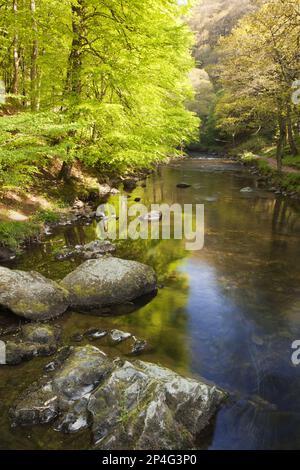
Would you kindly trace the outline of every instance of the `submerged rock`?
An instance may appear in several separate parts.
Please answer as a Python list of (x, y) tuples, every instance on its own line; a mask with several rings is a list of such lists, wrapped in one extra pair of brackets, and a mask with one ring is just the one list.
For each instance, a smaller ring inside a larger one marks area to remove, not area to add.
[(72, 433), (91, 426), (95, 446), (99, 449), (165, 449), (195, 449), (199, 444), (202, 432), (206, 432), (220, 405), (225, 398), (225, 394), (213, 385), (200, 381), (182, 377), (172, 371), (153, 364), (139, 361), (134, 362), (112, 361), (98, 349), (92, 346), (75, 348), (59, 369), (24, 392), (10, 413), (14, 425), (26, 425), (43, 424), (52, 422), (55, 430)]
[(177, 184), (177, 188), (184, 189), (190, 188), (191, 186), (190, 184), (183, 182)]
[(113, 329), (115, 330), (111, 330), (109, 337), (112, 344), (117, 344), (122, 342), (132, 337), (131, 333), (120, 331), (122, 330)]
[(27, 324), (22, 326), (20, 333), (14, 338), (5, 342), (6, 346), (6, 364), (11, 365), (15, 365), (38, 356), (48, 356), (53, 354), (57, 351), (61, 336), (61, 331), (59, 327), (42, 324)]
[(73, 334), (70, 339), (73, 342), (79, 343), (83, 341), (84, 337), (84, 335), (83, 334), (78, 332), (78, 333)]
[(108, 253), (113, 253), (116, 251), (116, 247), (112, 243), (107, 240), (96, 240), (84, 245), (78, 245), (73, 248), (66, 248), (55, 256), (57, 261), (64, 261), (71, 258), (77, 257), (85, 259), (97, 259)]
[(7, 268), (0, 267), (0, 305), (10, 310), (17, 315), (34, 321), (47, 320), (59, 316), (67, 310), (68, 306), (68, 292), (54, 281), (47, 279), (39, 273), (33, 272), (14, 271)]
[(94, 328), (90, 328), (85, 334), (85, 335), (88, 339), (92, 341), (104, 338), (105, 337), (108, 335), (108, 331)]
[(137, 185), (137, 180), (136, 180), (133, 178), (129, 178), (123, 181), (123, 186), (125, 191), (131, 191), (135, 189)]
[(216, 196), (209, 196), (211, 197), (206, 197), (205, 200), (207, 202), (214, 202), (218, 201), (218, 197)]
[(44, 370), (47, 372), (51, 372), (61, 367), (62, 365), (70, 355), (72, 351), (72, 347), (68, 346), (65, 346), (60, 349), (56, 355), (55, 359), (44, 366)]
[(64, 278), (61, 285), (70, 292), (70, 300), (72, 308), (85, 308), (90, 309), (117, 304), (121, 304), (152, 292), (156, 289), (156, 276), (154, 270), (150, 267), (138, 262), (120, 259), (112, 257), (106, 258), (95, 260), (90, 260), (85, 262), (74, 271)]
[(160, 221), (162, 218), (162, 212), (160, 211), (152, 211), (140, 217), (140, 220), (145, 221)]
[(15, 258), (16, 257), (16, 253), (12, 250), (6, 247), (1, 247), (0, 245), (0, 262), (5, 262)]
[(148, 344), (146, 340), (136, 339), (138, 338), (133, 337), (134, 341), (131, 350), (131, 354), (134, 355), (139, 355), (146, 351), (148, 348)]
[(252, 193), (253, 191), (254, 190), (250, 187), (247, 187), (243, 188), (239, 191), (242, 193)]
[(116, 247), (112, 243), (107, 240), (96, 240), (87, 244), (82, 247), (82, 251), (86, 253), (87, 254), (92, 254), (90, 255), (97, 254), (95, 255), (100, 254), (112, 253), (116, 251)]

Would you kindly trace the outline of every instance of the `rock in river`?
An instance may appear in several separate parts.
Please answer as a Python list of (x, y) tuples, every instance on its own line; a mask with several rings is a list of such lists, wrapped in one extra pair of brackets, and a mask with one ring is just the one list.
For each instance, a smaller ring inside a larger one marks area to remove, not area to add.
[(47, 279), (39, 273), (33, 272), (14, 271), (0, 266), (0, 306), (7, 308), (17, 315), (34, 321), (47, 320), (56, 317), (65, 312), (68, 307), (68, 292), (54, 281)]
[[(11, 415), (15, 424), (24, 425), (44, 424), (54, 420), (60, 413), (60, 422), (55, 424), (58, 429), (71, 432), (84, 427), (87, 420), (87, 401), (91, 393), (100, 382), (113, 369), (113, 362), (108, 359), (107, 356), (98, 349), (90, 345), (89, 346), (74, 348), (60, 368), (54, 372), (52, 376), (44, 378), (34, 384), (21, 395), (17, 404), (11, 411)], [(80, 402), (85, 404), (85, 408), (80, 406)], [(82, 423), (82, 426), (77, 426), (78, 422)], [(80, 417), (78, 414), (80, 409)]]
[(155, 291), (156, 287), (156, 276), (154, 270), (150, 267), (138, 262), (111, 257), (86, 261), (64, 279), (61, 284), (65, 288), (70, 292), (70, 296), (71, 306), (78, 309), (83, 308), (91, 309), (106, 306), (120, 304), (137, 298)]
[(91, 426), (94, 444), (97, 449), (119, 449), (195, 449), (201, 442), (201, 433), (206, 433), (208, 427), (216, 413), (219, 406), (225, 398), (225, 394), (213, 385), (200, 380), (184, 378), (169, 370), (150, 363), (139, 361), (132, 362), (118, 360), (112, 361), (98, 349), (91, 346), (75, 348), (60, 369), (55, 371), (52, 376), (43, 379), (24, 392), (10, 413), (15, 425), (29, 425), (53, 422), (54, 429), (65, 432), (75, 432)]
[(224, 396), (216, 387), (205, 383), (182, 377), (171, 371), (153, 364), (140, 361), (134, 363), (126, 362), (121, 366), (115, 368), (111, 374), (97, 389), (90, 397), (88, 408), (93, 418), (93, 435), (95, 444), (98, 449), (111, 450), (133, 449), (138, 450), (159, 449), (188, 449), (195, 448), (197, 438), (208, 426)]
[(53, 354), (57, 351), (61, 336), (61, 332), (60, 327), (34, 323), (23, 325), (19, 334), (11, 339), (5, 341), (6, 349), (6, 364), (11, 365), (19, 364), (23, 361), (31, 359), (38, 356), (48, 356)]
[(254, 190), (250, 187), (247, 187), (243, 188), (239, 191), (242, 193), (252, 193), (253, 191)]
[(15, 252), (10, 249), (9, 248), (0, 246), (0, 263), (5, 262), (15, 258), (16, 255)]
[(122, 342), (130, 338), (131, 338), (132, 335), (130, 333), (119, 330), (113, 329), (115, 330), (111, 330), (110, 335), (110, 340), (112, 344), (117, 344)]

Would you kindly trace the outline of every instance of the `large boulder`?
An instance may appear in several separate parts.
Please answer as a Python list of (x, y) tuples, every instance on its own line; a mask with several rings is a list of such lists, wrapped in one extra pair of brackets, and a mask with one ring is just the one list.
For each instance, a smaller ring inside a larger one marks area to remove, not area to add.
[(35, 321), (41, 321), (51, 319), (60, 315), (65, 312), (68, 307), (68, 292), (56, 283), (35, 272), (26, 272), (0, 267), (0, 306), (5, 307), (17, 315)]
[(15, 425), (29, 425), (51, 423), (55, 430), (72, 433), (88, 427), (92, 430), (94, 446), (99, 449), (192, 449), (202, 445), (201, 436), (207, 438), (207, 432), (219, 406), (225, 398), (225, 394), (214, 386), (203, 381), (184, 378), (169, 370), (150, 363), (138, 361), (132, 363), (120, 360), (112, 361), (98, 349), (90, 345), (74, 348), (71, 352), (51, 375), (43, 378), (24, 392), (11, 412), (11, 416)]
[(143, 450), (153, 449), (158, 450), (167, 450), (191, 449), (197, 446), (198, 439), (207, 428), (224, 398), (225, 394), (212, 385), (180, 376), (172, 371), (153, 364), (137, 361), (133, 363), (125, 362), (122, 366), (115, 369), (110, 376), (92, 395), (89, 401), (88, 408), (93, 418), (93, 435), (96, 448), (104, 450), (122, 450), (126, 449)]
[(112, 257), (104, 258), (97, 260), (88, 260), (67, 276), (60, 284), (70, 292), (70, 303), (73, 308), (90, 308), (90, 309), (119, 304), (129, 301), (150, 293), (156, 289), (156, 276), (154, 270), (150, 267), (135, 261), (124, 260)]

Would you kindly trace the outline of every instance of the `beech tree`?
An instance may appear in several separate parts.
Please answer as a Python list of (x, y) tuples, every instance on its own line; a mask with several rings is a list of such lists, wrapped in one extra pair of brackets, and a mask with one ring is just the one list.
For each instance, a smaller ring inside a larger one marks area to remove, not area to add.
[[(95, 166), (104, 171), (121, 171), (138, 166), (147, 165), (175, 152), (197, 134), (198, 120), (193, 113), (186, 109), (186, 103), (192, 99), (193, 95), (188, 73), (193, 66), (191, 52), (193, 37), (183, 20), (189, 5), (179, 5), (176, 0), (39, 0), (3, 0), (0, 4), (0, 33), (3, 40), (0, 46), (0, 77), (4, 80), (8, 97), (5, 114), (22, 113), (26, 122), (28, 113), (37, 113), (38, 128), (31, 130), (31, 135), (37, 135), (37, 129), (43, 134), (39, 140), (43, 148), (43, 154), (59, 156), (63, 164), (62, 176), (68, 177), (73, 159), (80, 159), (84, 164)], [(3, 116), (1, 125), (4, 133), (13, 124)], [(15, 139), (15, 147), (21, 144), (23, 129), (21, 127), (19, 137)], [(0, 149), (0, 157), (7, 149), (5, 143)], [(22, 149), (24, 160), (29, 149)]]

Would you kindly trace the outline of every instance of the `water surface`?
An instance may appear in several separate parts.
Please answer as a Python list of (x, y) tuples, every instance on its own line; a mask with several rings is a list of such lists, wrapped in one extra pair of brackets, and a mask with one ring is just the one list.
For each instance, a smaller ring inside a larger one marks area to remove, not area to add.
[[(201, 376), (232, 392), (234, 398), (218, 415), (209, 449), (259, 449), (300, 448), (300, 367), (293, 366), (291, 359), (291, 343), (300, 337), (300, 213), (294, 202), (278, 198), (258, 185), (256, 180), (242, 166), (228, 160), (195, 157), (160, 168), (159, 172), (149, 177), (146, 186), (141, 185), (132, 192), (129, 203), (139, 196), (150, 209), (151, 203), (205, 203), (205, 245), (201, 251), (187, 252), (181, 240), (121, 241), (117, 243), (117, 256), (142, 261), (155, 267), (162, 287), (153, 300), (130, 314), (105, 318), (68, 312), (57, 322), (63, 326), (65, 342), (70, 343), (73, 334), (94, 327), (123, 329), (148, 340), (152, 348), (142, 359), (155, 362), (187, 375)], [(89, 431), (69, 436), (53, 432), (48, 426), (29, 429), (10, 429), (8, 410), (20, 392), (41, 375), (43, 365), (50, 360), (44, 357), (16, 367), (4, 367), (0, 369), (0, 448), (20, 449), (45, 448), (90, 448)], [(55, 261), (55, 255), (62, 247), (85, 243), (97, 237), (97, 225), (93, 224), (62, 227), (14, 261), (11, 267), (28, 270), (34, 269), (53, 279), (60, 279), (76, 267), (77, 260), (61, 262)], [(122, 348), (108, 349), (100, 340), (94, 343), (112, 356), (123, 355)], [(192, 186), (183, 190), (175, 186), (183, 180)], [(247, 186), (254, 188), (253, 193), (241, 193), (240, 189)], [(113, 196), (109, 201), (117, 205), (117, 196)], [(0, 320), (11, 322), (10, 318)]]

